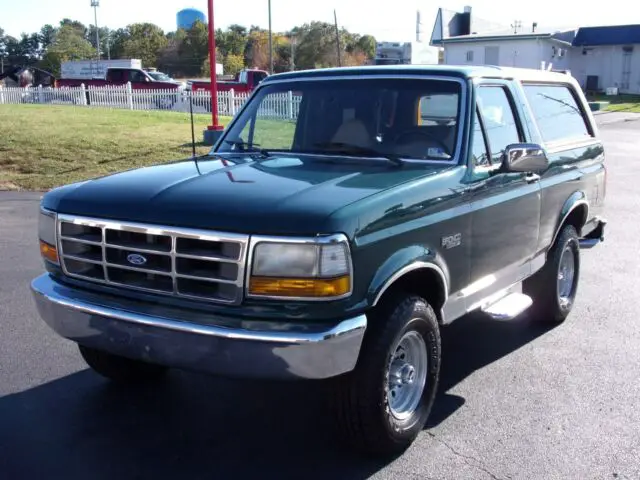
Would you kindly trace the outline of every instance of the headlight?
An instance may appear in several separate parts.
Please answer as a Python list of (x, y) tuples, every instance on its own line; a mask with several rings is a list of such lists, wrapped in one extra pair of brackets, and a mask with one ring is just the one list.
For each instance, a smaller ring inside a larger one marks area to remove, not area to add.
[(40, 210), (38, 230), (40, 250), (42, 257), (48, 261), (57, 264), (59, 264), (56, 239), (56, 218), (55, 213), (44, 210)]
[(349, 248), (346, 239), (340, 235), (303, 243), (297, 242), (255, 240), (254, 245), (252, 267), (249, 283), (249, 295), (274, 298), (327, 299), (344, 297), (351, 293), (352, 277)]

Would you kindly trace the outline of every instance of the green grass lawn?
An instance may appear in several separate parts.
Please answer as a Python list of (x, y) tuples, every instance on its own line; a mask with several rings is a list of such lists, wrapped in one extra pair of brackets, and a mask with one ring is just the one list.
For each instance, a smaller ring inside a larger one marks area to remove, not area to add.
[(628, 95), (624, 94), (615, 96), (609, 96), (602, 94), (596, 95), (588, 95), (588, 101), (598, 101), (609, 102), (609, 105), (603, 108), (604, 111), (611, 111), (640, 113), (640, 95)]
[[(53, 187), (100, 176), (111, 173), (190, 157), (192, 153), (190, 118), (188, 114), (175, 112), (152, 112), (80, 107), (43, 105), (0, 105), (0, 190), (7, 189), (47, 190)], [(290, 148), (295, 125), (289, 121), (259, 119), (256, 123), (255, 142), (266, 148)], [(211, 148), (201, 143), (203, 131), (211, 122), (210, 115), (194, 114), (195, 134), (198, 155), (205, 153)], [(231, 118), (221, 117), (221, 124), (226, 124)]]
[[(25, 189), (42, 190), (68, 183), (141, 166), (165, 162), (191, 156), (191, 132), (189, 114), (173, 112), (145, 112), (81, 107), (41, 105), (0, 105), (0, 189)], [(206, 153), (210, 147), (201, 144), (202, 132), (211, 121), (209, 115), (194, 115), (195, 131), (198, 154)], [(222, 124), (230, 119), (222, 118)]]

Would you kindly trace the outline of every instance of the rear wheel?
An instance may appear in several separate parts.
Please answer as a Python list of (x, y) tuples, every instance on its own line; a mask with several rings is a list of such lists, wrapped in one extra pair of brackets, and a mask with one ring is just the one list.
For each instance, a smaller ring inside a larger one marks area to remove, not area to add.
[(86, 363), (95, 371), (99, 374), (113, 381), (121, 383), (127, 383), (154, 380), (158, 379), (165, 375), (168, 369), (167, 367), (134, 360), (123, 357), (110, 354), (102, 351), (79, 345), (79, 349), (82, 356)]
[(548, 255), (547, 261), (542, 269), (524, 282), (523, 291), (533, 298), (532, 311), (537, 320), (554, 324), (562, 323), (567, 317), (571, 311), (577, 294), (580, 270), (580, 250), (578, 236), (575, 227), (566, 224), (562, 229)]
[(441, 349), (439, 326), (434, 311), (424, 299), (414, 296), (396, 296), (388, 299), (379, 311), (374, 314), (355, 370), (337, 379), (336, 412), (339, 425), (350, 443), (357, 449), (367, 453), (386, 454), (402, 453), (412, 443), (423, 428), (430, 413), (436, 394), (439, 374)]

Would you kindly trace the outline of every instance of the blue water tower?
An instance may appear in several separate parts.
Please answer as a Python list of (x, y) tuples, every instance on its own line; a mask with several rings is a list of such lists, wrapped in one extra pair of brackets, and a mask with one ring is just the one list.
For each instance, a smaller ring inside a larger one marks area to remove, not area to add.
[(194, 23), (198, 20), (206, 24), (206, 19), (205, 15), (202, 11), (195, 9), (191, 8), (187, 8), (182, 10), (177, 13), (177, 28), (187, 30), (191, 28)]

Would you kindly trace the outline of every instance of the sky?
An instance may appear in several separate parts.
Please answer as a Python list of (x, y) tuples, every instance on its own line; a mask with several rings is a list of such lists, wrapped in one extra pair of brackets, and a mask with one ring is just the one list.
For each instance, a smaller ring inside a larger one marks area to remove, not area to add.
[[(415, 39), (416, 11), (421, 9), (424, 31), (429, 39), (438, 7), (459, 11), (466, 5), (472, 5), (474, 16), (509, 25), (515, 20), (520, 20), (525, 27), (536, 21), (540, 29), (563, 27), (640, 23), (640, 3), (626, 0), (610, 0), (597, 8), (585, 8), (586, 3), (575, 0), (538, 0), (534, 2), (498, 0), (450, 1), (436, 2), (423, 0), (272, 0), (272, 27), (274, 31), (284, 31), (294, 26), (315, 20), (333, 22), (333, 9), (336, 7), (339, 25), (355, 33), (374, 35), (378, 41), (410, 41)], [(42, 25), (49, 23), (55, 25), (63, 18), (68, 17), (89, 25), (95, 22), (90, 0), (0, 0), (0, 26), (6, 33), (18, 37), (21, 33), (38, 31)], [(138, 22), (152, 22), (167, 31), (176, 29), (176, 13), (183, 8), (197, 8), (207, 13), (207, 0), (100, 0), (97, 24), (114, 29)], [(216, 28), (232, 24), (268, 26), (268, 0), (214, 0), (214, 19)]]

